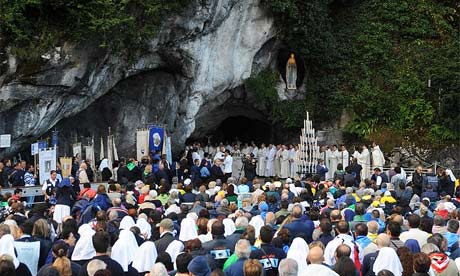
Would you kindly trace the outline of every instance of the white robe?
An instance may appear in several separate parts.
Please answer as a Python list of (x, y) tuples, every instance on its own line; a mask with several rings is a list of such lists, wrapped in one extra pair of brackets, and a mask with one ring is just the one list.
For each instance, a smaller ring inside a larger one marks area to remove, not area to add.
[(325, 153), (325, 164), (328, 170), (328, 172), (326, 173), (325, 180), (330, 179), (334, 176), (332, 175), (331, 174), (331, 159), (332, 151), (329, 149), (327, 149)]
[(253, 158), (257, 159), (258, 157), (258, 149), (256, 145), (251, 151), (252, 155), (253, 153)]
[(293, 179), (294, 179), (297, 174), (298, 169), (297, 168), (297, 153), (294, 148), (293, 148), (289, 150), (289, 154), (290, 168), (290, 173), (289, 177)]
[(342, 163), (344, 170), (349, 164), (349, 152), (346, 150), (340, 152), (340, 162)]
[(283, 178), (288, 178), (290, 175), (289, 156), (289, 151), (287, 150), (282, 150), (280, 157), (280, 166), (281, 170), (280, 171), (280, 177)]
[(333, 179), (335, 171), (337, 170), (337, 166), (339, 162), (339, 159), (340, 155), (338, 150), (334, 150), (336, 151), (331, 151), (330, 160), (330, 167), (328, 167), (329, 171), (330, 180), (331, 179)]
[(385, 163), (385, 159), (383, 153), (380, 149), (378, 145), (374, 147), (372, 151), (372, 169), (375, 168), (380, 168), (383, 172), (383, 167)]
[(257, 157), (258, 155), (257, 171), (257, 175), (260, 176), (265, 176), (266, 174), (266, 162), (267, 152), (267, 148), (261, 148), (258, 150)]
[(370, 154), (368, 149), (365, 149), (360, 153), (357, 151), (354, 152), (353, 155), (354, 158), (357, 158), (357, 163), (362, 166), (361, 175), (361, 180), (363, 181), (370, 176)]
[(266, 165), (266, 169), (265, 176), (268, 177), (274, 176), (274, 162), (276, 153), (276, 149), (277, 148), (273, 147), (269, 150), (267, 150)]
[(276, 176), (280, 176), (281, 172), (281, 161), (282, 149), (280, 149), (276, 151), (274, 163), (274, 175)]

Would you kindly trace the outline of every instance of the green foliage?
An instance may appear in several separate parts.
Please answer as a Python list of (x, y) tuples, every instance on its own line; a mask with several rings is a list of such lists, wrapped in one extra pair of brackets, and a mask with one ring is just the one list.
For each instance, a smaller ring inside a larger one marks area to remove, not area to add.
[(156, 34), (162, 17), (168, 12), (180, 9), (185, 0), (83, 0), (0, 0), (0, 47), (11, 46), (13, 52), (24, 57), (34, 57), (55, 46), (61, 41), (83, 42), (87, 40), (96, 41), (100, 47), (116, 51), (125, 50), (128, 54), (133, 50), (146, 45), (146, 41)]
[[(351, 133), (363, 138), (380, 137), (382, 133), (414, 142), (433, 143), (446, 143), (460, 141), (460, 2), (453, 0), (438, 1), (434, 0), (376, 0), (358, 1), (352, 6), (342, 6), (339, 1), (265, 0), (264, 2), (273, 13), (281, 30), (280, 35), (285, 44), (302, 55), (306, 59), (307, 75), (307, 104), (309, 111), (313, 107), (315, 118), (321, 120), (336, 119), (342, 107), (346, 109), (353, 117), (346, 129)], [(431, 79), (432, 89), (427, 86), (428, 79)]]
[(272, 123), (279, 123), (286, 128), (293, 128), (301, 126), (303, 121), (306, 109), (305, 101), (297, 100), (289, 100), (279, 101), (278, 93), (275, 87), (279, 79), (279, 74), (270, 70), (264, 70), (257, 75), (247, 79), (245, 85), (247, 90), (253, 92), (257, 102), (263, 104), (270, 112)]

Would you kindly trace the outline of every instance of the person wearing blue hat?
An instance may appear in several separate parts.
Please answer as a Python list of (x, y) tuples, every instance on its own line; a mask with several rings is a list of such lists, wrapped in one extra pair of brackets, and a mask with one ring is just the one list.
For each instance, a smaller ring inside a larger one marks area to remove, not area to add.
[(211, 271), (207, 261), (207, 258), (204, 256), (198, 256), (191, 260), (192, 261), (188, 264), (187, 268), (189, 272), (191, 275), (196, 276), (207, 276), (211, 274)]
[(77, 196), (72, 187), (71, 182), (69, 178), (65, 178), (60, 182), (58, 182), (55, 190), (56, 196), (56, 204), (53, 215), (53, 219), (58, 223), (62, 223), (63, 218), (70, 215), (71, 200), (76, 200)]

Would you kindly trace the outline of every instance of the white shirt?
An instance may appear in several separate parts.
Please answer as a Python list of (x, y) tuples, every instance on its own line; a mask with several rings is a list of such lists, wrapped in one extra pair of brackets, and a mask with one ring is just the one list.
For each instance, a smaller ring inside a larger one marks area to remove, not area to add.
[(330, 276), (339, 276), (339, 274), (338, 274), (328, 267), (322, 264), (309, 264), (305, 270), (299, 273), (300, 276), (309, 276), (313, 275)]
[(224, 160), (223, 164), (224, 168), (223, 170), (224, 174), (228, 173), (232, 173), (232, 168), (233, 158), (229, 155), (227, 155)]
[[(42, 186), (42, 191), (46, 191), (48, 185), (46, 180), (45, 182), (44, 180), (44, 182)], [(48, 180), (50, 181), (54, 188), (56, 185), (56, 183), (58, 179), (57, 178), (54, 180), (53, 181), (50, 177)]]
[(400, 239), (401, 241), (405, 242), (409, 239), (416, 239), (419, 244), (420, 248), (425, 244), (427, 243), (428, 236), (429, 236), (427, 232), (421, 230), (416, 228), (412, 228), (407, 231), (402, 233), (401, 232)]
[[(331, 266), (336, 264), (335, 256), (335, 252), (338, 246), (342, 244), (348, 245), (351, 249), (351, 253), (350, 257), (353, 261), (354, 259), (354, 248), (355, 244), (353, 239), (354, 238), (349, 235), (343, 234), (338, 234), (333, 240), (328, 243), (325, 249), (324, 254), (325, 263)], [(359, 257), (361, 264), (363, 261), (364, 253), (362, 248), (357, 244), (356, 244), (359, 248)]]

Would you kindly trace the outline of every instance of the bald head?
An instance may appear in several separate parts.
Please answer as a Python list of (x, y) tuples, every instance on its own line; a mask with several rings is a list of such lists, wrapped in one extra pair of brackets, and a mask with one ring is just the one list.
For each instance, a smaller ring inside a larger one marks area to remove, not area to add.
[(331, 221), (340, 221), (342, 218), (341, 214), (339, 210), (332, 210), (330, 214), (330, 217)]
[(318, 247), (314, 247), (309, 250), (309, 253), (307, 258), (310, 263), (313, 264), (322, 264), (324, 260), (323, 254), (324, 254), (323, 250), (321, 247), (317, 246)]
[(390, 241), (391, 243), (389, 236), (386, 234), (383, 233), (378, 235), (375, 241), (377, 245), (379, 248), (388, 247), (390, 246)]
[(403, 217), (400, 215), (395, 215), (391, 220), (398, 223), (398, 225), (399, 223), (401, 227), (402, 226), (404, 221)]
[(370, 221), (367, 223), (368, 231), (368, 232), (373, 234), (377, 234), (379, 229), (379, 224), (375, 221)]
[(274, 213), (272, 212), (267, 212), (265, 220), (265, 224), (275, 224), (276, 222), (276, 218)]

